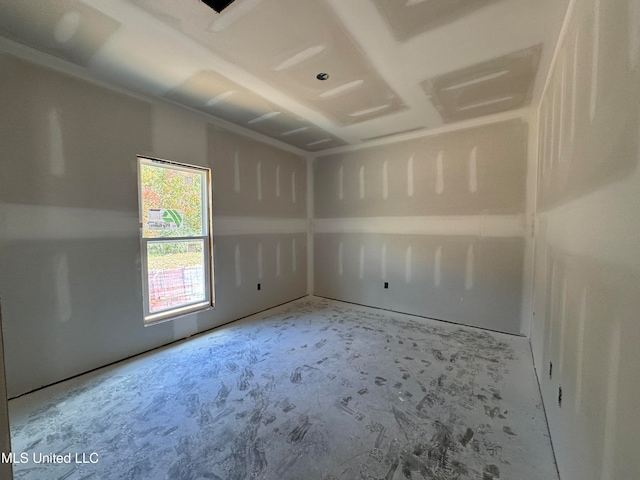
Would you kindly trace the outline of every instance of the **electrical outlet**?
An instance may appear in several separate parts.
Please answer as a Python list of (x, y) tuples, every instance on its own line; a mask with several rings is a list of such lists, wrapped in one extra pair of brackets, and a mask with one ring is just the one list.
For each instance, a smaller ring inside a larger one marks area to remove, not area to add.
[(261, 290), (261, 285), (259, 282), (257, 285), (257, 290)]
[(550, 380), (552, 378), (553, 370), (553, 366), (552, 362), (550, 362), (549, 367), (549, 376)]
[(387, 289), (389, 288), (389, 284), (388, 282), (384, 282), (384, 288)]

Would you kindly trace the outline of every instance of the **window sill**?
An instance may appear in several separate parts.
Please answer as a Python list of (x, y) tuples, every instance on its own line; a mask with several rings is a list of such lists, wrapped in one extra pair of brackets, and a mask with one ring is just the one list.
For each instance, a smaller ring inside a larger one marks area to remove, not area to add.
[(214, 309), (214, 305), (208, 302), (202, 302), (197, 304), (191, 305), (168, 311), (150, 315), (144, 318), (144, 326), (146, 327), (155, 325), (180, 318), (192, 314), (212, 310)]

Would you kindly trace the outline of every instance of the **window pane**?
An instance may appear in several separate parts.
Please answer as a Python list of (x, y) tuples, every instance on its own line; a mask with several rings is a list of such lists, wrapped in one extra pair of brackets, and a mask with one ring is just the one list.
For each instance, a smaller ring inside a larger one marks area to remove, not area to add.
[(186, 171), (182, 169), (170, 166), (160, 166), (153, 164), (141, 163), (140, 167), (141, 185), (141, 195), (143, 230), (143, 237), (148, 238), (169, 237), (206, 236), (206, 224), (203, 224), (203, 213), (206, 207), (203, 203), (203, 191), (205, 180), (205, 174), (197, 171)]
[(156, 241), (147, 243), (148, 284), (149, 300), (149, 313), (155, 313), (169, 309), (185, 306), (206, 300), (205, 266), (204, 251), (204, 240), (196, 240), (194, 241)]

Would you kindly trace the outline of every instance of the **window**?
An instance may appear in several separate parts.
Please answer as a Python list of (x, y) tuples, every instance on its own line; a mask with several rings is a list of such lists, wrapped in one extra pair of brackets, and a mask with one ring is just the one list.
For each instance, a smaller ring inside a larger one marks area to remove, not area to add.
[(141, 240), (144, 305), (144, 320), (146, 324), (153, 323), (214, 306), (213, 287), (212, 243), (210, 213), (210, 169), (138, 156), (139, 196), (139, 216), (141, 224)]

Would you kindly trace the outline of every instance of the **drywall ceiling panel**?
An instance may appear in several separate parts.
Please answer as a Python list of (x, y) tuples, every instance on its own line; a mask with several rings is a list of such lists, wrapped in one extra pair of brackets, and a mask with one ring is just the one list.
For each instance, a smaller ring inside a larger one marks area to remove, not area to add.
[(315, 145), (308, 145), (322, 139), (328, 139), (329, 145), (322, 144), (322, 148), (345, 145), (345, 142), (303, 119), (281, 109), (261, 96), (213, 71), (202, 71), (187, 79), (183, 83), (164, 95), (167, 99), (216, 116), (308, 151), (314, 150)]
[(120, 27), (120, 23), (112, 18), (77, 0), (34, 2), (19, 0), (3, 0), (4, 4), (0, 18), (0, 35), (10, 38), (56, 56), (84, 66)]
[[(402, 101), (371, 64), (367, 57), (324, 2), (301, 2), (297, 0), (283, 0), (276, 2), (252, 0), (235, 4), (218, 17), (209, 9), (195, 5), (188, 9), (173, 0), (133, 0), (138, 5), (162, 21), (238, 65), (287, 94), (321, 113), (339, 125), (349, 125), (384, 116), (406, 109)], [(315, 76), (321, 72), (329, 73), (329, 80), (318, 81)]]
[(419, 34), (450, 23), (472, 14), (479, 9), (504, 0), (395, 0), (373, 0), (397, 39), (401, 41), (405, 41)]
[(275, 112), (273, 105), (268, 101), (245, 88), (212, 71), (206, 71), (198, 73), (187, 79), (183, 83), (164, 95), (168, 99), (205, 112), (210, 113), (240, 125), (248, 125), (250, 121), (266, 113)]
[(274, 116), (268, 113), (262, 116), (255, 117), (253, 123), (247, 126), (258, 132), (273, 138), (277, 139), (306, 151), (315, 151), (319, 149), (331, 148), (346, 145), (345, 141), (312, 124), (301, 118), (289, 113), (283, 111), (279, 114)]
[(524, 107), (530, 103), (542, 48), (541, 44), (507, 55), (422, 82), (423, 88), (446, 123), (455, 122)]

